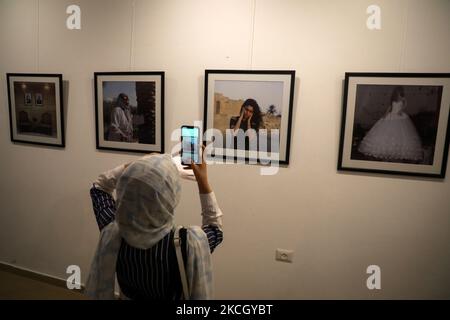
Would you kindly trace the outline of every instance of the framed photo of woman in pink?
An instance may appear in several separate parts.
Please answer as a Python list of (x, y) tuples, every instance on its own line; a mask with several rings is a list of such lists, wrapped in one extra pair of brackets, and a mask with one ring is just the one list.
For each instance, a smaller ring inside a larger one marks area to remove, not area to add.
[(444, 178), (447, 164), (449, 132), (450, 74), (374, 73), (346, 73), (345, 82), (345, 91), (338, 165), (338, 170), (346, 170), (422, 176)]

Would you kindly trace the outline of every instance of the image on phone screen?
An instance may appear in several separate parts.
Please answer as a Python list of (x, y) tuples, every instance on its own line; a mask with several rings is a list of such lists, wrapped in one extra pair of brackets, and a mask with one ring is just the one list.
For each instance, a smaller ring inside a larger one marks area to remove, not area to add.
[(200, 156), (199, 155), (199, 137), (200, 131), (198, 127), (188, 126), (182, 126), (181, 131), (181, 141), (182, 145), (181, 160), (183, 164), (190, 164), (192, 160), (195, 163), (199, 163)]

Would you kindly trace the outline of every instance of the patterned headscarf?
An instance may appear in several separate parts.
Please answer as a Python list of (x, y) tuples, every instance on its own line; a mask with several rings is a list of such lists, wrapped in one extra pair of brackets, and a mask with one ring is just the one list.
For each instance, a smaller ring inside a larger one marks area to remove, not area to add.
[(141, 159), (134, 162), (124, 171), (118, 182), (116, 190), (117, 198), (117, 204), (116, 219), (119, 226), (120, 233), (127, 243), (134, 247), (142, 249), (147, 249), (151, 247), (164, 237), (173, 227), (174, 211), (179, 202), (181, 190), (180, 177), (176, 166), (172, 161), (169, 155), (155, 155), (145, 159)]

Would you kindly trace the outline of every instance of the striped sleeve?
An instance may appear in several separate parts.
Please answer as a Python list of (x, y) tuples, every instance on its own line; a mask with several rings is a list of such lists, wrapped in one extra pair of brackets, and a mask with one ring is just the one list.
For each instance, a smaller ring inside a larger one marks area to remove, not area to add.
[(202, 213), (201, 211), (202, 219), (202, 225), (208, 225), (215, 226), (222, 230), (222, 218), (223, 214), (217, 202), (214, 192), (212, 192), (205, 194), (199, 194), (200, 198)]
[(93, 206), (95, 216), (99, 229), (101, 230), (107, 225), (115, 219), (116, 206), (115, 201), (111, 195), (93, 186), (90, 190), (90, 194)]
[(207, 236), (211, 253), (213, 253), (213, 252), (218, 245), (223, 241), (223, 234), (222, 230), (219, 229), (219, 227), (212, 225), (203, 225), (202, 228), (205, 233)]

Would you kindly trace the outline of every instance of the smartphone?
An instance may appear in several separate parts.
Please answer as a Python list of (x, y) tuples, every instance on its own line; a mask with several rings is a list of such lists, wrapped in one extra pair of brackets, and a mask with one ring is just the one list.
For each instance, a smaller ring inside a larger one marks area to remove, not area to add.
[(191, 160), (192, 161), (197, 164), (200, 163), (201, 158), (200, 153), (200, 128), (193, 126), (184, 126), (184, 124), (181, 128), (181, 164), (191, 164)]

